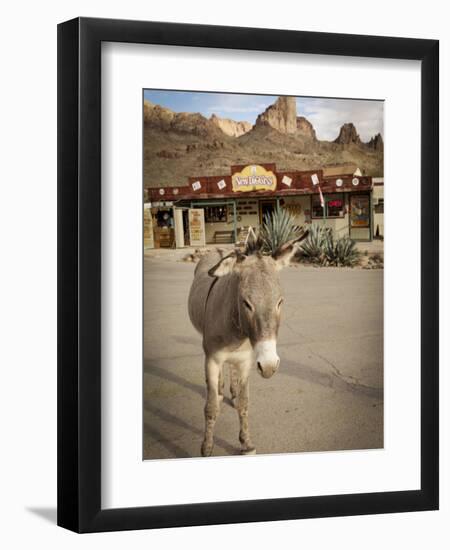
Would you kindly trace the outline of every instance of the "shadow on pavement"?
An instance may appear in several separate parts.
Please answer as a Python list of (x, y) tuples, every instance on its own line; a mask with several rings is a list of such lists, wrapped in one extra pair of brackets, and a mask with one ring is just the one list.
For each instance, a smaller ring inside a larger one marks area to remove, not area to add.
[[(163, 435), (162, 433), (148, 425), (148, 422), (144, 421), (144, 432), (146, 436), (150, 436), (160, 444), (164, 446), (175, 458), (185, 458), (190, 457), (189, 453), (178, 445)], [(144, 460), (149, 458), (148, 457), (144, 457)]]
[[(200, 429), (193, 426), (182, 419), (168, 412), (162, 410), (152, 405), (145, 403), (144, 407), (145, 411), (156, 416), (162, 420), (183, 429), (191, 432), (199, 437), (199, 452), (200, 450), (200, 444), (203, 437), (203, 431)], [(214, 438), (215, 444), (227, 451), (230, 455), (240, 454), (240, 450), (221, 438), (216, 436)], [(161, 433), (161, 439), (149, 432), (156, 430), (149, 426), (147, 421), (144, 422), (144, 429), (145, 433), (151, 435), (172, 452), (168, 445), (174, 446), (174, 444), (167, 440)], [(182, 456), (190, 456), (185, 454)], [(236, 432), (236, 439), (238, 434)]]
[(144, 372), (149, 375), (153, 375), (157, 376), (166, 380), (177, 384), (198, 394), (204, 399), (206, 394), (204, 387), (189, 381), (176, 374), (170, 370), (159, 367), (153, 364), (148, 360), (144, 360)]

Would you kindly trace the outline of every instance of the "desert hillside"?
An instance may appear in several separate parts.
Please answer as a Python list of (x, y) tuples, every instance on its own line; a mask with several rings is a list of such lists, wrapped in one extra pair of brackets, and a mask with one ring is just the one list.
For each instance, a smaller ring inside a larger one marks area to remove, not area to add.
[(355, 164), (364, 175), (383, 176), (383, 139), (379, 133), (368, 142), (363, 144), (354, 125), (350, 122), (342, 125), (334, 142), (317, 140), (315, 129), (306, 118), (297, 116), (295, 98), (281, 97), (258, 116), (254, 125), (244, 122), (220, 118), (215, 115), (208, 119), (199, 113), (177, 113), (161, 106), (144, 101), (144, 187), (187, 185), (187, 176), (201, 176), (229, 174), (231, 164), (269, 163), (276, 162), (278, 170), (306, 170), (341, 164)]

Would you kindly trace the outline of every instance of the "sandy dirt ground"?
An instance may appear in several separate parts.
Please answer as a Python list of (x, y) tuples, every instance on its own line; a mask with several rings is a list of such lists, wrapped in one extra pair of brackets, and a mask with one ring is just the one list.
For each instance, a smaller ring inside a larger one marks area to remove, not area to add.
[[(285, 302), (278, 342), (278, 353), (281, 358), (281, 368), (275, 376), (266, 381), (253, 370), (250, 381), (250, 430), (258, 454), (383, 448), (383, 270), (371, 270), (291, 266), (281, 273)], [(199, 457), (203, 431), (203, 410), (205, 397), (204, 362), (200, 336), (190, 324), (187, 311), (187, 299), (195, 264), (176, 261), (180, 257), (168, 254), (144, 257), (144, 445), (144, 459)], [(226, 371), (225, 397), (216, 426), (214, 455), (237, 455), (239, 451), (237, 411), (231, 406), (228, 387), (229, 375)]]

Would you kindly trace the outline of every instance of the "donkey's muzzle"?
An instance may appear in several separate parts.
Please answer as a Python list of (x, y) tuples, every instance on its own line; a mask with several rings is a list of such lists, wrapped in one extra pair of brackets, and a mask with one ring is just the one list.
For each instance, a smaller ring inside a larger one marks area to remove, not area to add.
[(257, 369), (260, 375), (264, 378), (269, 378), (273, 376), (278, 369), (280, 363), (280, 359), (277, 360), (273, 362), (263, 364), (259, 361), (257, 361)]
[(254, 349), (257, 368), (260, 375), (265, 378), (270, 378), (279, 369), (280, 359), (276, 351), (276, 339), (270, 339), (268, 340), (262, 340), (256, 343)]

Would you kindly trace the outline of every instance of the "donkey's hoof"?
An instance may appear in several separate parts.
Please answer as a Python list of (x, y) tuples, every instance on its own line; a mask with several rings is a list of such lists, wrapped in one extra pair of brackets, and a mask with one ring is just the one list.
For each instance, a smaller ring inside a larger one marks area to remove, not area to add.
[(231, 400), (232, 404), (235, 409), (237, 409), (238, 405), (238, 399), (237, 397), (233, 397)]
[(249, 447), (246, 448), (242, 449), (241, 450), (241, 454), (244, 455), (256, 455), (256, 448), (253, 446)]
[(201, 453), (202, 457), (208, 457), (212, 455), (212, 453), (214, 445), (206, 442), (203, 442), (202, 446), (201, 447)]

